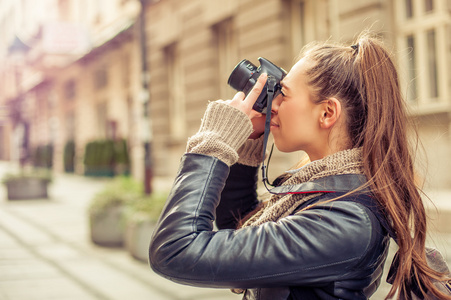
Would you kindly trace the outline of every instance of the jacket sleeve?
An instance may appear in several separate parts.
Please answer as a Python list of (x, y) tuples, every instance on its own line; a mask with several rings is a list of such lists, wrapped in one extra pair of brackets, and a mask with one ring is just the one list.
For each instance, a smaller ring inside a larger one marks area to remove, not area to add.
[(238, 225), (239, 221), (243, 219), (246, 215), (256, 208), (258, 204), (257, 193), (257, 179), (258, 181), (257, 167), (248, 166), (237, 163), (231, 166), (229, 175), (226, 181), (225, 186), (221, 194), (221, 199), (219, 204), (216, 209), (216, 224), (219, 229), (235, 229)]
[(330, 203), (327, 207), (318, 205), (314, 208), (283, 219), (278, 222), (269, 222), (257, 227), (247, 227), (237, 230), (228, 229), (213, 231), (213, 223), (217, 206), (229, 172), (228, 166), (216, 158), (199, 154), (186, 154), (182, 160), (180, 169), (172, 190), (152, 237), (149, 250), (149, 262), (155, 272), (173, 281), (184, 284), (209, 287), (248, 288), (316, 284), (346, 278), (346, 272), (357, 265), (371, 248), (372, 233), (371, 221), (363, 208), (353, 202)]

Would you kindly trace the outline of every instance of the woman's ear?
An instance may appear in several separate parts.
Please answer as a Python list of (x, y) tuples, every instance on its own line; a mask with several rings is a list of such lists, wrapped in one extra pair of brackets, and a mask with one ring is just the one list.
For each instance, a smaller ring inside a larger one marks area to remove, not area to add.
[(341, 106), (341, 102), (335, 98), (329, 98), (321, 103), (322, 108), (321, 112), (322, 114), (320, 120), (320, 127), (324, 129), (329, 129), (335, 125), (339, 118), (341, 114), (342, 107)]

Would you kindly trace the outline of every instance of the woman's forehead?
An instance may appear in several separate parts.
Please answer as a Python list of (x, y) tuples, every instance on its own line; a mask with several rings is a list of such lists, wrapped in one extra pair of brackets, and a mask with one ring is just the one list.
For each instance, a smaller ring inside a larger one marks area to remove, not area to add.
[(305, 70), (310, 63), (305, 57), (296, 62), (283, 80), (281, 84), (289, 88), (291, 84), (295, 83), (293, 82), (298, 82), (301, 77), (305, 74)]

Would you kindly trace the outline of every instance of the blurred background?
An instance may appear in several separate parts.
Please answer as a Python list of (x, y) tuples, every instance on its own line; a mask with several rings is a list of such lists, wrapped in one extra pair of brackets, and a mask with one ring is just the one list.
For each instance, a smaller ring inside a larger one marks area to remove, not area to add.
[[(393, 52), (400, 72), (400, 81), (409, 109), (409, 118), (417, 124), (420, 139), (424, 147), (417, 157), (426, 189), (432, 193), (433, 200), (439, 202), (438, 211), (450, 210), (451, 170), (451, 0), (118, 0), (0, 0), (0, 162), (20, 169), (43, 168), (51, 171), (57, 178), (53, 192), (69, 202), (81, 200), (68, 197), (68, 193), (76, 193), (89, 181), (96, 185), (87, 189), (93, 193), (81, 195), (88, 199), (102, 188), (105, 178), (126, 177), (141, 183), (144, 195), (158, 191), (167, 192), (177, 171), (179, 160), (185, 149), (186, 139), (197, 131), (208, 100), (231, 98), (235, 92), (226, 84), (229, 74), (240, 60), (246, 58), (257, 64), (257, 57), (264, 57), (289, 71), (303, 46), (315, 40), (339, 41), (350, 46), (362, 30), (370, 29), (381, 37)], [(274, 178), (302, 158), (302, 153), (282, 154), (275, 151), (271, 164), (270, 177)], [(11, 209), (27, 218), (34, 215), (24, 207), (3, 206), (3, 214)], [(439, 228), (451, 227), (448, 223), (436, 223)], [(11, 231), (9, 236), (16, 237), (25, 233)], [(186, 299), (179, 295), (169, 299)], [(88, 206), (86, 199), (80, 209)], [(33, 203), (28, 208), (36, 209)]]
[[(257, 57), (262, 56), (289, 71), (304, 44), (316, 40), (331, 40), (351, 44), (361, 31), (368, 28), (380, 35), (394, 52), (401, 75), (401, 84), (411, 110), (411, 117), (417, 121), (426, 151), (424, 159), (428, 159), (428, 183), (431, 188), (448, 188), (451, 184), (450, 160), (451, 148), (449, 131), (451, 105), (451, 0), (265, 0), (189, 0), (140, 0), (2, 0), (0, 6), (0, 159), (45, 166), (59, 172), (93, 175), (129, 174), (140, 180), (149, 180), (152, 176), (172, 178), (176, 172), (180, 155), (184, 152), (186, 138), (196, 132), (208, 100), (231, 97), (235, 92), (226, 84), (230, 72), (241, 59), (246, 58), (258, 64)], [(123, 151), (115, 161), (92, 163), (96, 148), (93, 143), (107, 141), (122, 142)], [(299, 154), (283, 155), (276, 154), (271, 169), (275, 175), (290, 167), (299, 159)]]

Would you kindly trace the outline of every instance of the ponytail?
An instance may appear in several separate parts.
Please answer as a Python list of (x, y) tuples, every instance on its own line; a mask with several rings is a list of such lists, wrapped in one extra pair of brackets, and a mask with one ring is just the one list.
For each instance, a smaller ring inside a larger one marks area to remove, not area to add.
[(443, 275), (429, 268), (426, 260), (425, 245), (427, 226), (425, 209), (416, 182), (413, 162), (408, 140), (408, 127), (405, 103), (401, 94), (396, 69), (387, 51), (377, 40), (367, 37), (363, 37), (359, 39), (358, 56), (355, 62), (360, 64), (360, 77), (362, 98), (367, 109), (366, 124), (361, 136), (364, 156), (364, 166), (365, 174), (368, 178), (373, 192), (391, 220), (393, 229), (397, 236), (399, 265), (392, 288), (387, 296), (388, 299), (394, 297), (397, 290), (405, 295), (409, 295), (414, 282), (420, 282), (420, 288), (423, 295), (428, 291), (444, 300), (445, 295), (441, 294), (433, 284), (432, 279), (443, 280)]
[(425, 295), (427, 291), (441, 299), (451, 299), (437, 290), (432, 280), (444, 280), (444, 275), (431, 269), (426, 262), (425, 245), (427, 228), (425, 210), (419, 188), (416, 184), (411, 148), (408, 141), (408, 118), (404, 101), (400, 91), (398, 75), (389, 53), (377, 39), (364, 35), (358, 39), (358, 43), (353, 46), (316, 45), (303, 53), (317, 63), (307, 72), (314, 98), (318, 101), (334, 96), (341, 101), (346, 113), (347, 124), (353, 147), (362, 147), (365, 174), (368, 179), (368, 184), (386, 214), (397, 237), (399, 266), (387, 299), (393, 298), (397, 292), (409, 296), (413, 283), (419, 281), (421, 292)]

